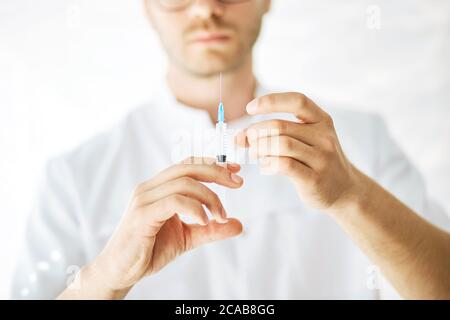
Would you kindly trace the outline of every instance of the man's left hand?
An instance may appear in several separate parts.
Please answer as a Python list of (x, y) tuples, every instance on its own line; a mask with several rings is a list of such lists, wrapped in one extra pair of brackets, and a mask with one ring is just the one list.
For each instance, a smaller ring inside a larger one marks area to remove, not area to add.
[(274, 120), (266, 120), (252, 125), (236, 135), (235, 141), (239, 146), (249, 148), (249, 153), (251, 157), (260, 159), (261, 170), (269, 174), (282, 174), (288, 176), (294, 182), (300, 198), (310, 206), (326, 211), (336, 209), (348, 204), (358, 193), (363, 176), (346, 157), (340, 145), (334, 126), (332, 118), (311, 100), (301, 93), (277, 93), (263, 96), (252, 100), (247, 106), (247, 112), (252, 115), (280, 112), (293, 114), (298, 121)]

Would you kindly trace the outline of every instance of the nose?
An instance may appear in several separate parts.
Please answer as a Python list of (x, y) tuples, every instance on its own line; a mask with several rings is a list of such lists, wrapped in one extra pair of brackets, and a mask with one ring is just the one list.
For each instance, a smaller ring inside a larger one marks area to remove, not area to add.
[(224, 4), (217, 0), (195, 0), (191, 6), (189, 10), (190, 10), (190, 14), (193, 18), (197, 18), (202, 20), (209, 19), (213, 16), (222, 16), (224, 13)]

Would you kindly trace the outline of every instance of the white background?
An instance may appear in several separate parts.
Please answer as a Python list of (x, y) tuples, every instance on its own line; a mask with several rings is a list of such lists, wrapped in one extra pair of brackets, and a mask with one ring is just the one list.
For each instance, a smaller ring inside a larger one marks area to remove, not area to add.
[[(141, 0), (0, 0), (0, 298), (7, 298), (10, 276), (21, 240), (23, 224), (35, 190), (36, 180), (46, 158), (65, 151), (116, 122), (128, 110), (148, 100), (164, 71), (165, 60), (155, 36), (145, 20)], [(320, 101), (333, 101), (349, 108), (379, 112), (385, 116), (391, 130), (413, 161), (425, 175), (430, 193), (450, 210), (450, 0), (346, 0), (273, 0), (273, 11), (267, 17), (261, 38), (256, 49), (256, 71), (262, 83), (271, 88), (301, 91)]]

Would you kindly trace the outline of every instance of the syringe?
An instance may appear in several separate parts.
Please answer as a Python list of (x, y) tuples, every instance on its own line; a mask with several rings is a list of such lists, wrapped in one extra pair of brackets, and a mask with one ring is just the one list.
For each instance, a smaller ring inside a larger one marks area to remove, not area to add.
[(224, 111), (224, 107), (222, 101), (222, 75), (220, 72), (220, 78), (219, 80), (220, 84), (219, 95), (218, 118), (216, 126), (217, 149), (216, 151), (217, 159), (216, 163), (222, 166), (226, 166), (226, 134), (227, 126), (225, 122)]

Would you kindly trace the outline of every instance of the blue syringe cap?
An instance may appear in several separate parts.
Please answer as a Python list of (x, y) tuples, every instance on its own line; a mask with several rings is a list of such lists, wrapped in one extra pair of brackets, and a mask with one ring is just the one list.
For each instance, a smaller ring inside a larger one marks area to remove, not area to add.
[(224, 122), (224, 108), (222, 102), (220, 102), (218, 109), (218, 122)]

